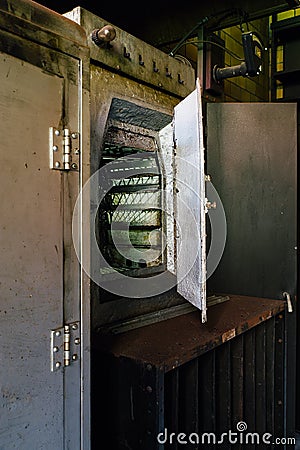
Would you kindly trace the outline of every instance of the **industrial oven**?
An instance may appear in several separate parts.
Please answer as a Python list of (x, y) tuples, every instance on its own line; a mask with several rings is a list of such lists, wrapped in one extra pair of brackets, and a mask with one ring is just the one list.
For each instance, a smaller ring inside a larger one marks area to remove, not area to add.
[[(293, 367), (294, 349), (293, 334), (295, 315), (285, 315), (285, 303), (288, 298), (291, 311), (296, 289), (295, 168), (297, 140), (295, 104), (231, 104), (203, 102), (201, 86), (191, 63), (181, 57), (171, 57), (78, 6), (66, 15), (85, 29), (90, 49), (90, 95), (91, 179), (86, 199), (91, 198), (91, 255), (89, 271), (91, 280), (92, 376), (92, 441), (96, 449), (101, 441), (114, 448), (164, 448), (155, 438), (164, 428), (223, 432), (245, 418), (252, 428), (263, 430), (266, 425), (273, 432), (292, 433), (294, 396), (291, 390), (283, 388), (287, 380), (293, 381), (295, 374)], [(101, 402), (105, 412), (101, 427), (97, 416)], [(277, 124), (284, 122), (288, 138), (281, 133)], [(282, 358), (290, 362), (283, 366), (278, 362)], [(287, 232), (285, 217), (291, 225)], [(287, 343), (282, 354), (280, 344)], [(275, 360), (279, 371), (274, 375)], [(276, 200), (272, 193), (278, 189)]]
[[(172, 431), (223, 433), (244, 419), (254, 430), (287, 433), (293, 430), (293, 396), (290, 386), (294, 383), (292, 333), (295, 315), (286, 312), (286, 298), (292, 308), (295, 294), (296, 114), (295, 104), (204, 104), (202, 87), (191, 62), (180, 56), (170, 56), (81, 7), (61, 15), (26, 0), (0, 1), (1, 89), (3, 192), (1, 219), (2, 290), (1, 309), (1, 382), (2, 404), (5, 411), (2, 440), (4, 450), (15, 448), (95, 449), (101, 447), (116, 449), (162, 449), (157, 437), (166, 427)], [(276, 121), (284, 123), (289, 139), (281, 133)]]

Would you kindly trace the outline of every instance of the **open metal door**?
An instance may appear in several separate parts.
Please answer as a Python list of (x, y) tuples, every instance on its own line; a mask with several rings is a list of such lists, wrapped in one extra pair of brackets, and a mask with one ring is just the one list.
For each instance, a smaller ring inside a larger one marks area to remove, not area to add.
[[(0, 59), (0, 115), (1, 141), (0, 148), (2, 165), (0, 214), (1, 220), (0, 245), (1, 294), (0, 301), (0, 329), (1, 349), (0, 354), (1, 428), (0, 448), (4, 450), (53, 449), (58, 450), (69, 448), (73, 450), (85, 448), (82, 435), (82, 354), (80, 342), (83, 331), (81, 326), (80, 267), (73, 248), (72, 237), (72, 212), (79, 190), (80, 175), (78, 161), (68, 171), (67, 157), (63, 156), (70, 148), (67, 141), (72, 135), (78, 150), (82, 130), (80, 109), (82, 91), (80, 85), (81, 61), (50, 48), (45, 30), (39, 35), (38, 27), (26, 22), (28, 30), (37, 38), (42, 35), (48, 42), (46, 46), (1, 30)], [(16, 20), (20, 26), (21, 19), (2, 11), (8, 27)], [(24, 15), (31, 12), (32, 3), (20, 2), (14, 6), (20, 9), (24, 3)], [(39, 17), (49, 15), (48, 25), (51, 21), (51, 12), (42, 8)], [(50, 159), (49, 154), (49, 130), (50, 134)]]
[(175, 161), (175, 202), (176, 238), (176, 259), (177, 291), (187, 300), (202, 311), (202, 321), (206, 323), (206, 225), (205, 221), (206, 209), (205, 179), (204, 168), (204, 147), (202, 113), (201, 92), (199, 80), (197, 81), (195, 90), (190, 94), (174, 108), (174, 139)]

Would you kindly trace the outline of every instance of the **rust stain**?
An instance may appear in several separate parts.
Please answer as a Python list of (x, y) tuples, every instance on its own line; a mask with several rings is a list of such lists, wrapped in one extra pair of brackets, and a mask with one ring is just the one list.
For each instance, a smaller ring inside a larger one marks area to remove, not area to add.
[(222, 343), (223, 343), (235, 337), (236, 335), (236, 329), (234, 329), (236, 328), (232, 329), (224, 333), (223, 332), (222, 339)]
[(94, 339), (95, 348), (100, 351), (113, 354), (117, 357), (127, 357), (137, 361), (151, 364), (161, 368), (165, 373), (202, 354), (241, 334), (285, 310), (285, 302), (280, 300), (232, 295), (229, 300), (225, 303), (210, 307), (208, 311), (208, 320), (207, 324), (202, 324), (200, 315), (198, 311), (116, 335), (105, 335), (95, 334)]

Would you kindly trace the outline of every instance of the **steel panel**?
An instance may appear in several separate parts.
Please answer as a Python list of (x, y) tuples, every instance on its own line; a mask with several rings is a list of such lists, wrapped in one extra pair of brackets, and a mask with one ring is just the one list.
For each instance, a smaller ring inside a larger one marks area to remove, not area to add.
[[(84, 32), (74, 23), (30, 2), (12, 2), (0, 6), (9, 11), (2, 13), (0, 27), (1, 64), (0, 68), (1, 88), (0, 112), (1, 116), (1, 158), (3, 162), (2, 184), (3, 198), (1, 205), (1, 333), (4, 350), (1, 354), (1, 388), (3, 392), (2, 406), (8, 413), (1, 418), (1, 449), (56, 448), (88, 449), (90, 445), (89, 422), (89, 300), (89, 283), (79, 266), (72, 242), (72, 216), (74, 204), (79, 190), (79, 181), (83, 184), (89, 173), (89, 145), (87, 129), (89, 122), (87, 116), (83, 117), (82, 112), (88, 113), (87, 49), (79, 46), (85, 44)], [(61, 173), (49, 169), (49, 145), (48, 138), (50, 126), (60, 127), (67, 126), (80, 133), (81, 147), (85, 149), (80, 173)], [(50, 373), (50, 331), (72, 321), (81, 321), (82, 360), (65, 370)], [(65, 24), (64, 31), (58, 29), (59, 22)], [(62, 35), (68, 31), (70, 35), (57, 37), (56, 32)], [(46, 21), (49, 30), (40, 26)], [(74, 58), (64, 54), (65, 49), (70, 56), (74, 51)], [(84, 251), (88, 252), (88, 239)]]
[(295, 296), (296, 284), (296, 248), (297, 244), (296, 225), (296, 204), (297, 184), (296, 177), (297, 159), (297, 112), (295, 104), (267, 103), (226, 103), (224, 104), (207, 104), (207, 115), (208, 124), (207, 161), (209, 173), (223, 203), (227, 221), (227, 241), (221, 261), (215, 272), (208, 281), (208, 286), (211, 291), (234, 293), (281, 299), (285, 291)]
[(206, 238), (205, 215), (205, 187), (203, 131), (201, 97), (201, 92), (199, 82), (197, 82), (196, 89), (174, 108), (174, 121), (175, 173), (175, 188), (176, 192), (175, 209), (177, 241), (176, 255), (177, 271), (177, 290), (184, 298), (202, 311), (202, 320), (206, 322)]
[(46, 73), (11, 56), (1, 54), (1, 75), (0, 87), (2, 184), (1, 215), (1, 349), (1, 389), (2, 393), (1, 436), (1, 448), (7, 450), (15, 448), (26, 450), (34, 445), (37, 448), (63, 448), (63, 430), (61, 424), (63, 412), (63, 373), (50, 373), (49, 334), (51, 329), (61, 325), (63, 321), (63, 249), (61, 195), (61, 173), (49, 173), (48, 150), (48, 129), (50, 123), (60, 123), (63, 88), (63, 79)]

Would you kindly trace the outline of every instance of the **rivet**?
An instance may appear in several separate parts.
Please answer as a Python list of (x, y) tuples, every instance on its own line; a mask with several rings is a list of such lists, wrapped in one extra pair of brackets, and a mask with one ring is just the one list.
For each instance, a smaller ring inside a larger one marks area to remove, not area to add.
[(149, 363), (146, 367), (148, 371), (151, 371), (152, 369), (151, 363), (150, 365)]
[(78, 329), (78, 325), (77, 324), (73, 324), (72, 327), (73, 330), (77, 330)]
[(61, 334), (61, 332), (60, 331), (56, 331), (55, 334), (55, 336), (59, 337)]
[(71, 166), (73, 170), (74, 168), (74, 170), (78, 168), (76, 167), (78, 167), (76, 163), (73, 163)]
[(77, 139), (78, 135), (77, 137), (77, 133), (72, 133), (71, 136), (73, 139)]
[(61, 367), (61, 363), (60, 362), (56, 362), (55, 367), (57, 368)]
[(52, 149), (53, 149), (54, 153), (55, 152), (58, 150), (58, 146), (56, 145), (54, 145)]
[(53, 349), (53, 352), (56, 353), (59, 351), (59, 347), (55, 346)]
[(283, 342), (282, 339), (278, 339), (278, 343), (282, 343)]
[(75, 149), (74, 153), (75, 155), (79, 155), (80, 151), (79, 153), (79, 149)]
[(78, 345), (80, 344), (80, 338), (76, 338), (74, 341), (75, 344)]
[(60, 135), (60, 131), (59, 130), (55, 130), (55, 135), (58, 136)]
[(72, 356), (72, 360), (75, 361), (78, 359), (78, 355), (77, 354), (73, 354)]
[(152, 391), (153, 391), (151, 386), (147, 386), (146, 388), (147, 392), (152, 393)]
[(56, 168), (59, 168), (60, 166), (60, 162), (56, 162), (55, 165)]

